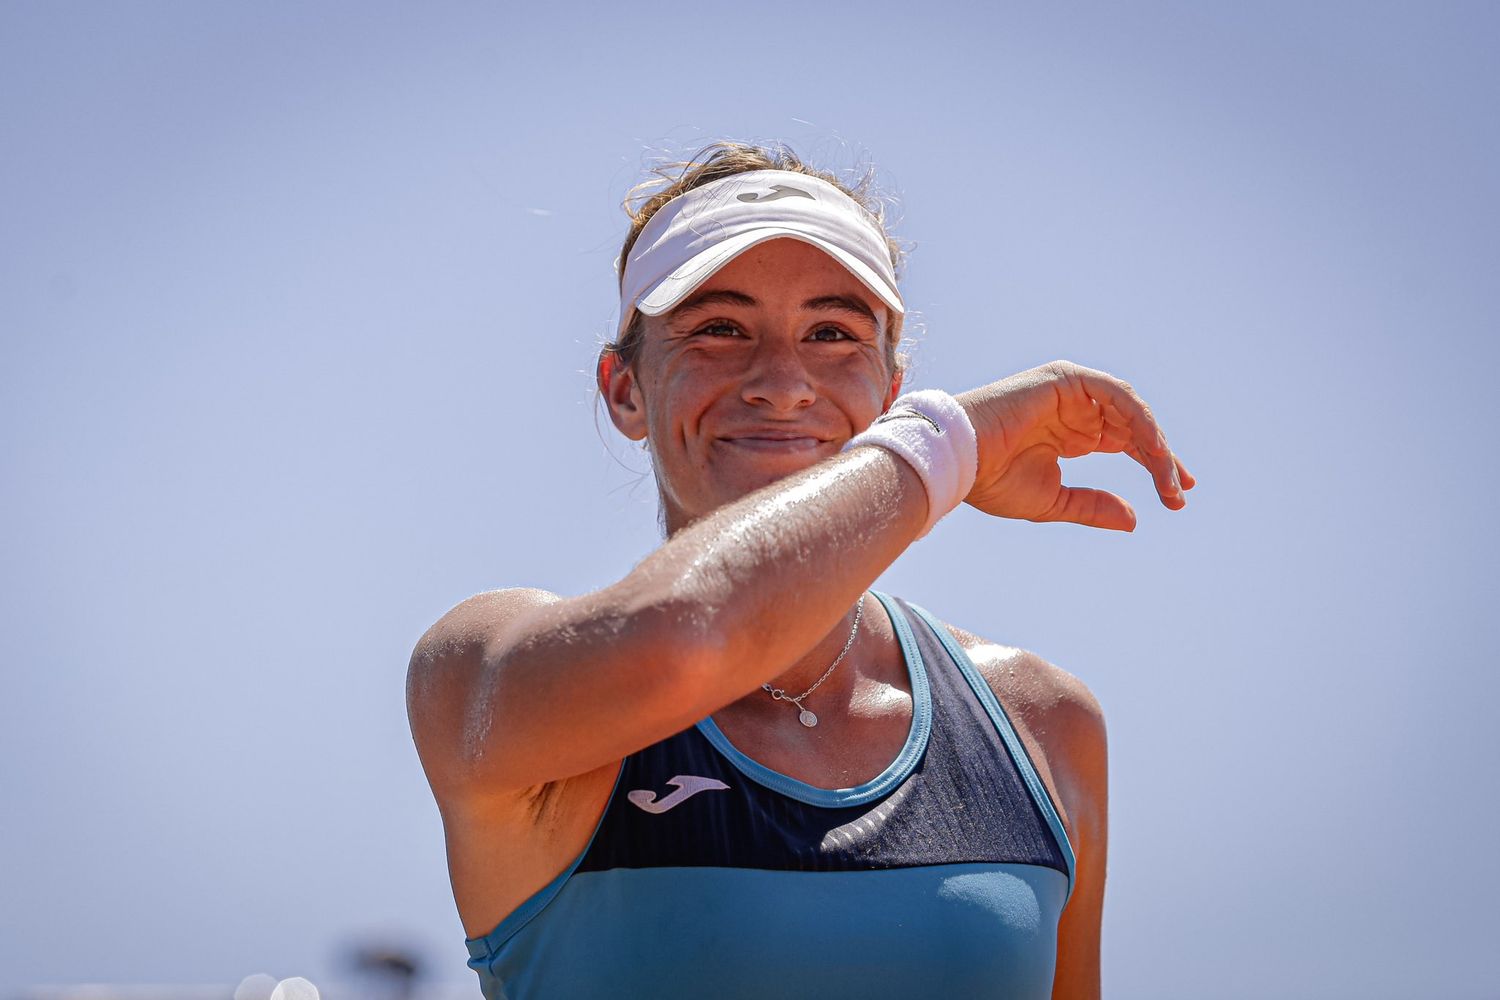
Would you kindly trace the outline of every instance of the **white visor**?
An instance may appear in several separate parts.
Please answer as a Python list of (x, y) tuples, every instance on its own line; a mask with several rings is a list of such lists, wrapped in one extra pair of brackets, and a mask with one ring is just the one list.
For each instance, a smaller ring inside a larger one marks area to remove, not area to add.
[(653, 215), (633, 245), (624, 267), (618, 336), (623, 336), (636, 311), (654, 316), (670, 311), (718, 270), (749, 248), (775, 238), (792, 237), (820, 248), (844, 266), (896, 313), (904, 315), (904, 304), (899, 293), (885, 237), (871, 215), (846, 194), (828, 182), (794, 171), (760, 170), (735, 175), (698, 187), (669, 201)]

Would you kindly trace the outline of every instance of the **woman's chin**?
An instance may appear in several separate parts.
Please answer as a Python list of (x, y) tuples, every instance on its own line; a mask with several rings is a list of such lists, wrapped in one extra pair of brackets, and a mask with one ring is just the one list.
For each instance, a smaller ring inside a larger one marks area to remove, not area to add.
[(731, 448), (724, 451), (721, 467), (728, 478), (756, 482), (755, 489), (811, 467), (832, 453), (833, 445), (820, 443), (811, 447), (748, 449)]

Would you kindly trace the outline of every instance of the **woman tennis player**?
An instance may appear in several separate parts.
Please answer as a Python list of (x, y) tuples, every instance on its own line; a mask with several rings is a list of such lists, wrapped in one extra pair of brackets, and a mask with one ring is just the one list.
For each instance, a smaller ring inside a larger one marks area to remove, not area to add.
[[(1097, 997), (1106, 850), (1106, 740), (1100, 708), (1083, 683), (1038, 657), (944, 624), (921, 607), (867, 588), (912, 544), (963, 501), (994, 516), (1131, 530), (1136, 517), (1119, 496), (1061, 485), (1059, 458), (1122, 451), (1146, 468), (1165, 507), (1179, 510), (1193, 481), (1135, 390), (1108, 374), (1060, 360), (953, 396), (935, 389), (904, 394), (897, 346), (905, 307), (896, 280), (897, 255), (866, 195), (804, 165), (788, 152), (723, 143), (706, 151), (636, 209), (621, 259), (619, 336), (599, 356), (598, 386), (616, 428), (650, 448), (668, 540), (607, 588), (568, 598), (533, 589), (499, 589), (464, 600), (421, 637), (410, 663), (407, 703), (415, 741), (443, 817), (452, 886), (485, 997)], [(999, 595), (1016, 579), (995, 569), (1001, 558), (979, 540), (965, 573)]]

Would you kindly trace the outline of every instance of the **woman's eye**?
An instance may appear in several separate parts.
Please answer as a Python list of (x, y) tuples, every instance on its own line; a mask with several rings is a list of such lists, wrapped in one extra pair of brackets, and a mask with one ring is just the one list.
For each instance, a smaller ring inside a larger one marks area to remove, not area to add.
[(853, 339), (848, 333), (836, 327), (824, 327), (814, 331), (810, 336), (814, 339), (827, 342), (831, 342), (842, 339)]
[(725, 322), (713, 322), (699, 329), (698, 333), (710, 336), (735, 336), (739, 335), (739, 330), (735, 325)]

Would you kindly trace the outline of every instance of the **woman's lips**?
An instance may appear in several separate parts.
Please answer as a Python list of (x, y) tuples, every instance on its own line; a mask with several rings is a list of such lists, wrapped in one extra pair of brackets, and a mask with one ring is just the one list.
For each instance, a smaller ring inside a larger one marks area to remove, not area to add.
[(736, 448), (769, 453), (811, 451), (826, 443), (822, 439), (811, 436), (778, 436), (742, 436), (719, 438), (721, 442)]

